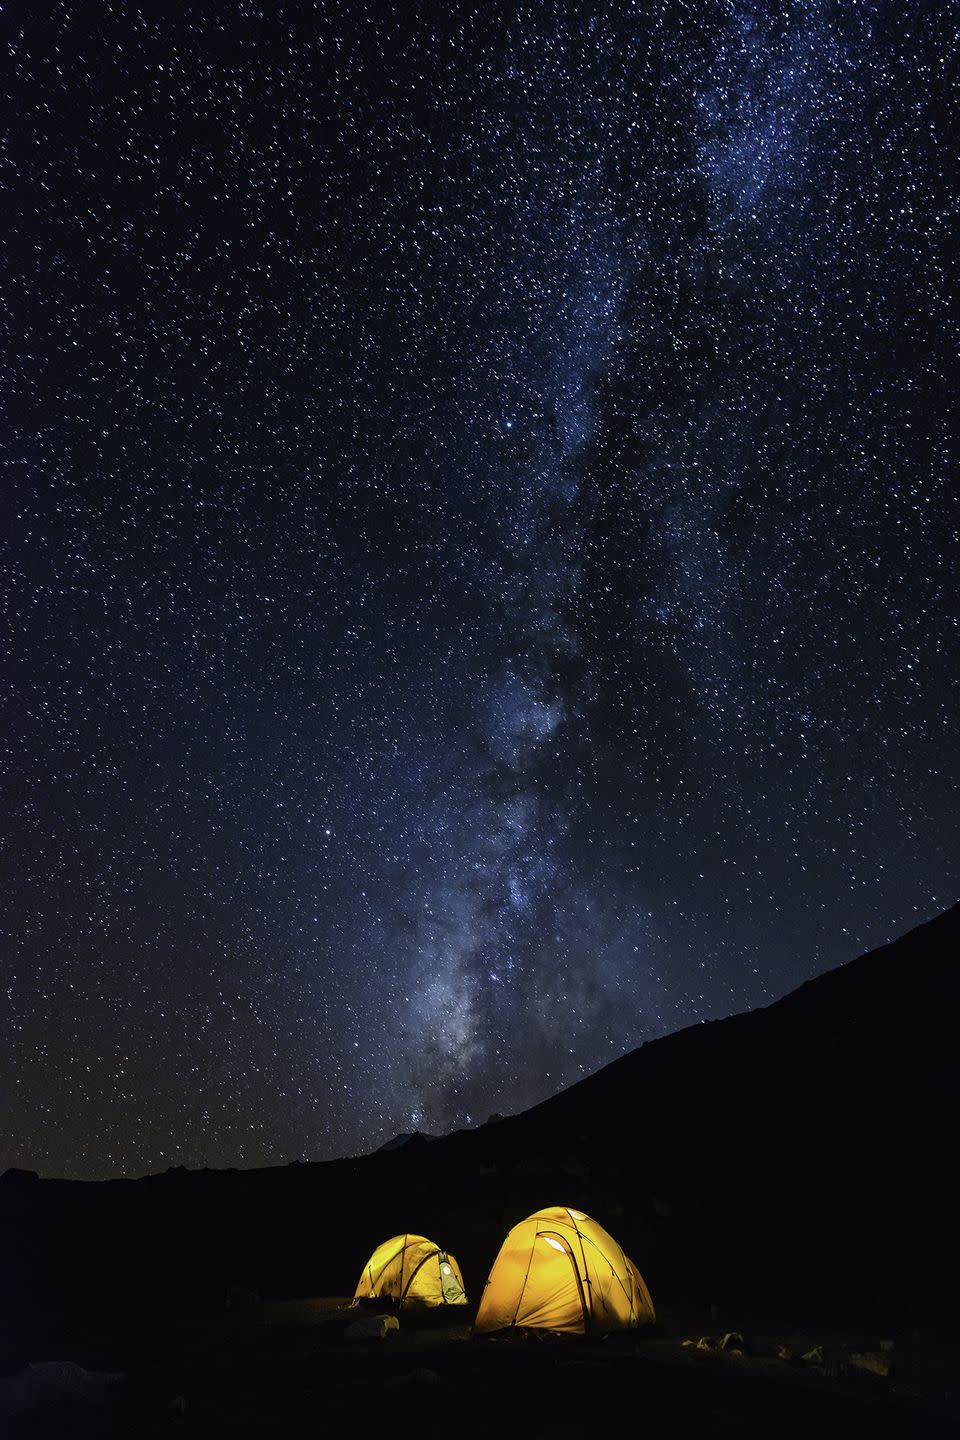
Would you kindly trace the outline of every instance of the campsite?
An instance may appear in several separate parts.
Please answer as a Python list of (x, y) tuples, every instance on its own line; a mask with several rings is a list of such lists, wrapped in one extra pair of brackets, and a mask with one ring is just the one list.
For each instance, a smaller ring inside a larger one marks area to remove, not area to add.
[(532, 1111), (438, 1139), (413, 1136), (368, 1157), (260, 1171), (170, 1172), (136, 1181), (78, 1184), (9, 1171), (0, 1182), (0, 1213), (7, 1242), (0, 1403), (12, 1433), (37, 1434), (422, 1434), (577, 1436), (601, 1423), (663, 1435), (944, 1435), (955, 1433), (959, 1412), (955, 1184), (944, 1123), (957, 1098), (954, 1042), (960, 907), (887, 946), (820, 977), (770, 1007), (655, 1041)]
[(0, 502), (0, 1440), (944, 1440), (960, 1436), (960, 795), (960, 427), (956, 317), (958, 0), (106, 0), (3, 5), (3, 480)]

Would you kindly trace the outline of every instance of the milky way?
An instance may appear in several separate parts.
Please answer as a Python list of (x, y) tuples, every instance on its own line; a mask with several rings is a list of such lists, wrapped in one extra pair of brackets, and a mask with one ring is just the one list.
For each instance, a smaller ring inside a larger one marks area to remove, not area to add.
[(437, 1132), (531, 1104), (656, 1034), (768, 1000), (957, 899), (956, 330), (951, 328), (947, 226), (955, 196), (946, 123), (956, 31), (947, 5), (839, 3), (386, 6), (109, 6), (4, 16), (12, 63), (5, 274), (12, 315), (5, 360), (3, 798), (0, 1160), (76, 1176), (135, 1174), (173, 1164), (246, 1165), (358, 1152), (414, 1126)]

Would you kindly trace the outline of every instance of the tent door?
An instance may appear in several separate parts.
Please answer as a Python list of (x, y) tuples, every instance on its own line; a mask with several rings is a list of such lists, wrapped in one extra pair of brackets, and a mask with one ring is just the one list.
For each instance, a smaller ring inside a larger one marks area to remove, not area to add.
[(448, 1304), (460, 1304), (465, 1303), (466, 1297), (446, 1254), (441, 1251), (439, 1258), (441, 1290), (444, 1302)]
[[(584, 1332), (588, 1329), (590, 1312), (587, 1304), (580, 1272), (571, 1245), (565, 1236), (555, 1231), (539, 1230), (534, 1241), (544, 1242), (563, 1255), (569, 1268), (579, 1304), (582, 1324)], [(526, 1298), (529, 1294), (529, 1270), (527, 1283), (521, 1297)], [(555, 1326), (561, 1329), (571, 1328), (565, 1324)], [(545, 1328), (556, 1328), (547, 1322)], [(517, 1310), (519, 1311), (522, 1306), (522, 1298)]]

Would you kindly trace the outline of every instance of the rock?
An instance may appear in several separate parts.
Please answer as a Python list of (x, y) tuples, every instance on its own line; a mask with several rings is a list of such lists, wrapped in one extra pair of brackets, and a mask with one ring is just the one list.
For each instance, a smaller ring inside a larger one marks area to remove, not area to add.
[(344, 1333), (344, 1338), (349, 1341), (380, 1340), (385, 1339), (388, 1334), (399, 1331), (399, 1322), (396, 1316), (390, 1315), (374, 1315), (359, 1318), (348, 1325)]
[(29, 1365), (27, 1369), (0, 1381), (0, 1417), (24, 1414), (42, 1407), (49, 1402), (64, 1398), (85, 1402), (95, 1402), (103, 1398), (105, 1391), (125, 1379), (123, 1374), (89, 1371), (72, 1361), (51, 1361)]
[(728, 1355), (742, 1355), (747, 1346), (745, 1341), (739, 1330), (728, 1330), (726, 1334), (720, 1342), (720, 1349), (726, 1351)]
[(744, 1353), (755, 1358), (778, 1359), (788, 1358), (782, 1353), (785, 1347), (773, 1340), (763, 1337), (745, 1335), (744, 1340)]
[(848, 1354), (846, 1358), (847, 1364), (852, 1368), (882, 1378), (888, 1378), (891, 1372), (892, 1363), (890, 1353), (876, 1352), (860, 1352)]
[(436, 1371), (426, 1367), (421, 1367), (401, 1376), (388, 1380), (385, 1384), (386, 1389), (397, 1392), (421, 1389), (431, 1389), (441, 1386), (441, 1377)]
[(800, 1356), (802, 1363), (813, 1365), (822, 1366), (824, 1362), (824, 1357), (823, 1346), (819, 1344), (812, 1347)]
[(700, 1337), (697, 1341), (690, 1339), (682, 1341), (683, 1347), (694, 1347), (698, 1350), (706, 1351), (723, 1352), (733, 1355), (742, 1355), (747, 1351), (748, 1347), (741, 1332), (732, 1331), (726, 1333), (719, 1339), (709, 1335)]

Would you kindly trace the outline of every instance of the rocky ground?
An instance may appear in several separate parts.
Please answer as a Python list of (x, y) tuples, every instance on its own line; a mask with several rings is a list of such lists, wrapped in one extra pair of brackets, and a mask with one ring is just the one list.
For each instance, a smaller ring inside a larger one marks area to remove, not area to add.
[(238, 1309), (204, 1313), (143, 1308), (136, 1312), (68, 1310), (25, 1318), (5, 1336), (0, 1385), (0, 1429), (9, 1436), (321, 1436), (349, 1432), (366, 1435), (580, 1437), (607, 1425), (618, 1433), (679, 1437), (944, 1437), (960, 1434), (960, 1350), (919, 1336), (894, 1339), (862, 1335), (755, 1335), (668, 1323), (655, 1335), (473, 1340), (468, 1322), (440, 1329), (405, 1318), (382, 1338), (350, 1338), (348, 1328), (357, 1316), (343, 1300), (311, 1300), (266, 1306), (237, 1295)]

